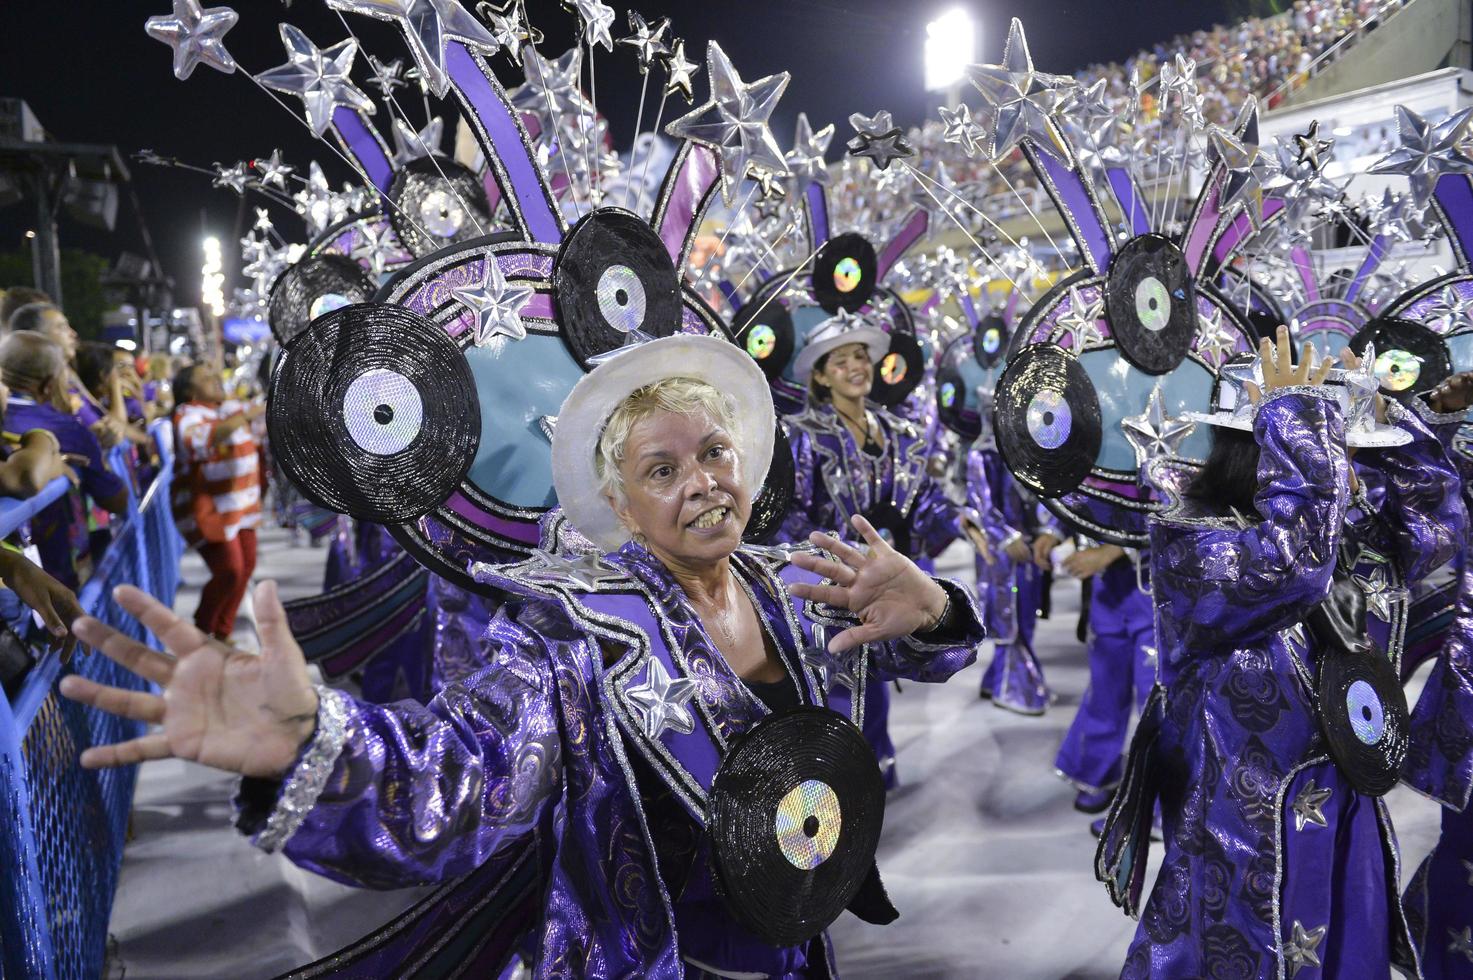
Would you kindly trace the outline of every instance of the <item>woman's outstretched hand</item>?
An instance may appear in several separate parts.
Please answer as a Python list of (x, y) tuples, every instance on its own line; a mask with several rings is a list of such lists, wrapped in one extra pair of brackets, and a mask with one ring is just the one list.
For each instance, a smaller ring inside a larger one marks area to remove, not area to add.
[(274, 582), (266, 581), (255, 589), (255, 611), (263, 648), (259, 655), (239, 651), (204, 634), (147, 594), (131, 586), (121, 586), (113, 593), (117, 603), (158, 637), (170, 654), (155, 651), (90, 617), (78, 619), (73, 629), (79, 638), (124, 667), (162, 687), (160, 695), (105, 686), (74, 674), (61, 681), (62, 695), (119, 716), (162, 726), (162, 730), (117, 744), (88, 748), (80, 757), (83, 767), (100, 768), (174, 757), (249, 776), (276, 778), (288, 771), (315, 729), (318, 699), (308, 677), (303, 652), (291, 634)]
[(834, 557), (826, 558), (801, 552), (795, 553), (792, 560), (797, 566), (828, 578), (833, 584), (794, 584), (790, 590), (799, 597), (850, 611), (860, 617), (860, 625), (844, 630), (830, 639), (829, 650), (838, 654), (863, 644), (883, 642), (915, 633), (935, 625), (944, 613), (948, 599), (944, 590), (909, 559), (890, 546), (864, 517), (855, 515), (851, 523), (869, 547), (867, 554), (831, 535), (814, 531), (809, 541)]

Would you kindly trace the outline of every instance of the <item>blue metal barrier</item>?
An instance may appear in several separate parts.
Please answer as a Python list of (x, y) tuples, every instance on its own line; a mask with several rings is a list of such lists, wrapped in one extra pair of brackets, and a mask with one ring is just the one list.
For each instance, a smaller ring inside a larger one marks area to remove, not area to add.
[[(76, 673), (102, 683), (137, 690), (149, 685), (100, 654), (79, 651), (67, 668), (51, 655), (34, 667), (13, 700), (0, 699), (0, 873), (0, 976), (7, 978), (90, 978), (101, 973), (112, 902), (117, 883), (137, 767), (98, 771), (82, 770), (76, 761), (83, 748), (138, 736), (145, 726), (86, 708), (59, 696), (56, 683), (67, 673)], [(159, 474), (117, 527), (113, 542), (78, 596), (87, 613), (145, 643), (153, 638), (111, 600), (111, 589), (118, 584), (136, 584), (171, 606), (179, 581), (179, 561), (183, 547), (171, 514), (172, 445), (165, 420), (151, 427), (162, 461)], [(0, 501), (0, 537), (9, 533), (35, 513), (32, 502)]]

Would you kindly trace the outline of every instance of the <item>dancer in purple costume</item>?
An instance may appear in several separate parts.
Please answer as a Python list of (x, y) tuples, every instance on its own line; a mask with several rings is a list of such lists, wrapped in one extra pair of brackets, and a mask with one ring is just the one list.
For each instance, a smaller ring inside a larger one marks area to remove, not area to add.
[(1328, 365), (1311, 375), (1310, 350), (1292, 367), (1287, 330), (1280, 328), (1277, 351), (1266, 340), (1260, 353), (1264, 378), (1249, 442), (1245, 434), (1215, 427), (1212, 456), (1183, 499), (1151, 522), (1152, 584), (1158, 615), (1164, 711), (1154, 743), (1136, 743), (1155, 760), (1146, 792), (1120, 796), (1105, 829), (1100, 866), (1132, 851), (1142, 863), (1146, 844), (1138, 830), (1119, 855), (1108, 854), (1124, 801), (1135, 807), (1135, 828), (1159, 794), (1166, 852), (1124, 967), (1123, 977), (1286, 976), (1314, 966), (1325, 977), (1386, 976), (1392, 963), (1416, 972), (1398, 892), (1395, 835), (1383, 802), (1357, 793), (1326, 753), (1313, 705), (1313, 677), (1319, 658), (1295, 628), (1328, 594), (1339, 560), (1357, 546), (1377, 551), (1409, 581), (1449, 558), (1466, 533), (1467, 516), (1440, 444), (1417, 418), (1397, 405), (1385, 405), (1386, 418), (1412, 438), (1406, 446), (1360, 451), (1356, 465), (1380, 470), (1388, 491), (1379, 515), (1366, 515), (1362, 496), (1353, 512), (1345, 422), (1335, 390), (1321, 385)]
[[(519, 597), (501, 608), (491, 626), (493, 664), (439, 694), (430, 705), (372, 706), (311, 684), (270, 583), (257, 592), (264, 652), (249, 658), (204, 637), (137, 590), (123, 589), (119, 600), (164, 639), (179, 659), (165, 658), (90, 618), (79, 625), (82, 639), (159, 683), (168, 697), (106, 689), (74, 675), (63, 683), (67, 696), (162, 724), (164, 730), (124, 744), (89, 749), (82, 763), (97, 766), (176, 756), (243, 773), (241, 827), (305, 867), (356, 885), (391, 887), (458, 876), (536, 845), (548, 856), (533, 970), (536, 976), (835, 976), (832, 952), (824, 934), (791, 949), (765, 945), (738, 925), (713, 887), (704, 801), (725, 747), (769, 713), (791, 705), (828, 704), (850, 715), (864, 708), (846, 686), (871, 669), (937, 682), (969, 664), (983, 636), (978, 615), (964, 588), (927, 577), (859, 517), (852, 524), (870, 547), (866, 554), (823, 534), (814, 538), (826, 551), (739, 548), (752, 492), (770, 457), (774, 418), (765, 378), (745, 354), (723, 340), (678, 335), (625, 352), (582, 379), (562, 407), (552, 450), (558, 497), (571, 522), (606, 552), (572, 561), (546, 558), (480, 571), (488, 582)], [(877, 922), (895, 915), (876, 885), (849, 907)]]
[[(815, 530), (844, 532), (854, 515), (863, 515), (911, 560), (936, 556), (960, 534), (958, 509), (927, 469), (931, 445), (915, 426), (866, 401), (873, 385), (875, 366), (889, 348), (888, 335), (857, 317), (842, 314), (822, 323), (809, 337), (795, 364), (795, 375), (809, 385), (807, 409), (788, 420), (795, 472), (794, 503), (778, 536), (785, 541), (803, 541)], [(888, 789), (897, 786), (894, 745), (888, 732), (889, 679), (877, 671), (866, 681), (864, 733), (880, 761)]]

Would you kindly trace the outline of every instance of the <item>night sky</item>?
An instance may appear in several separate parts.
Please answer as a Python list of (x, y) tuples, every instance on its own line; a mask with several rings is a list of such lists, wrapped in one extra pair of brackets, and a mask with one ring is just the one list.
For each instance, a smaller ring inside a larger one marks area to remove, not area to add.
[[(0, 11), (0, 96), (18, 96), (28, 102), (41, 123), (56, 140), (116, 144), (126, 157), (144, 147), (194, 164), (229, 163), (282, 149), (286, 161), (304, 170), (308, 159), (319, 158), (335, 188), (352, 173), (239, 72), (228, 77), (201, 65), (185, 83), (173, 78), (169, 48), (144, 35), (144, 19), (170, 10), (170, 0), (8, 0)], [(831, 121), (839, 126), (829, 157), (836, 158), (848, 133), (847, 114), (888, 108), (902, 125), (916, 124), (941, 101), (922, 92), (922, 52), (926, 21), (954, 5), (956, 0), (647, 0), (636, 7), (650, 20), (669, 15), (692, 60), (703, 63), (706, 40), (717, 39), (745, 80), (788, 69), (793, 77), (773, 120), (780, 145), (789, 146), (796, 112), (805, 110), (816, 128)], [(1131, 0), (1127, 3), (1036, 0), (1025, 5), (962, 0), (980, 26), (981, 61), (999, 61), (1010, 15), (1022, 12), (1036, 66), (1063, 74), (1095, 62), (1119, 60), (1151, 44), (1228, 18), (1228, 0)], [(211, 188), (206, 176), (129, 161), (137, 192), (165, 270), (176, 278), (178, 302), (197, 302), (201, 239), (207, 231), (232, 242), (255, 217), (232, 192)], [(236, 0), (241, 19), (225, 41), (242, 70), (257, 73), (285, 62), (276, 24), (287, 19), (323, 48), (347, 36), (341, 22), (320, 0)], [(616, 46), (615, 54), (597, 53), (598, 107), (610, 120), (621, 148), (626, 150), (634, 127), (640, 80), (631, 51)], [(86, 248), (113, 258), (122, 251), (144, 252), (135, 214), (124, 196), (115, 233), (100, 232), (61, 218), (61, 245)], [(550, 56), (568, 48), (574, 19), (553, 0), (528, 0), (529, 18), (548, 36), (540, 50)], [(379, 22), (355, 16), (349, 20), (367, 50), (384, 60), (409, 57), (397, 31)], [(0, 252), (22, 247), (34, 210), (27, 201), (0, 211)], [(288, 239), (302, 237), (299, 218), (273, 205), (273, 218)], [(518, 74), (499, 55), (493, 61), (507, 84), (518, 84)], [(360, 53), (354, 76), (370, 95), (365, 56)], [(417, 96), (407, 103), (402, 88), (398, 95), (416, 125), (421, 122)], [(616, 38), (626, 33), (623, 6), (617, 3)], [(698, 102), (707, 96), (704, 70), (695, 83)], [(672, 102), (666, 119), (684, 107)], [(643, 125), (653, 122), (653, 99)], [(383, 109), (375, 119), (388, 131)]]

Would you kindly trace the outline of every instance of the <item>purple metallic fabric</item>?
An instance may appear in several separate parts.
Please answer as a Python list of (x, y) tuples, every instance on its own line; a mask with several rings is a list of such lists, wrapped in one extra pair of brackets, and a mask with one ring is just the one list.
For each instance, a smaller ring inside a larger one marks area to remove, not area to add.
[(1396, 888), (1395, 838), (1384, 805), (1356, 794), (1328, 763), (1311, 699), (1314, 656), (1291, 631), (1328, 592), (1344, 533), (1370, 533), (1363, 545), (1390, 557), (1409, 580), (1448, 559), (1466, 529), (1466, 516), (1442, 450), (1420, 422), (1401, 412), (1394, 419), (1415, 437), (1406, 448), (1360, 452), (1356, 462), (1385, 476), (1386, 501), (1374, 526), (1344, 531), (1348, 505), (1343, 417), (1324, 390), (1289, 388), (1270, 394), (1259, 410), (1255, 430), (1261, 449), (1256, 521), (1207, 511), (1195, 500), (1181, 501), (1151, 522), (1153, 588), (1158, 614), (1161, 680), (1166, 689), (1165, 718), (1153, 749), (1166, 853), (1122, 974), (1126, 977), (1284, 976), (1305, 943), (1316, 940), (1325, 976), (1385, 976), (1392, 962), (1414, 969)]
[[(602, 560), (592, 587), (533, 562), (480, 571), (489, 583), (520, 598), (500, 608), (486, 632), (492, 664), (444, 689), (429, 705), (372, 706), (333, 694), (323, 711), (344, 710), (346, 735), (325, 782), (285, 844), (285, 853), (300, 865), (351, 885), (388, 888), (455, 877), (538, 842), (549, 851), (533, 970), (537, 977), (681, 977), (685, 954), (721, 969), (832, 976), (832, 959), (822, 936), (800, 950), (765, 947), (688, 897), (705, 895), (703, 812), (689, 805), (695, 771), (718, 760), (720, 747), (753, 724), (766, 710), (721, 658), (677, 584), (649, 553), (632, 544)], [(740, 553), (732, 562), (805, 703), (827, 701), (821, 676), (798, 657), (813, 641), (814, 624), (847, 618), (791, 598), (783, 582), (808, 576), (764, 550)], [(929, 646), (917, 637), (869, 648), (873, 669), (881, 675), (940, 681), (969, 664), (982, 637), (980, 618), (959, 587), (948, 587), (953, 597), (967, 605), (961, 646)], [(694, 734), (665, 729), (651, 737), (629, 713), (623, 682), (645, 676), (656, 655), (696, 683)], [(282, 799), (295, 799), (293, 786), (313, 785), (306, 761), (288, 776)]]

